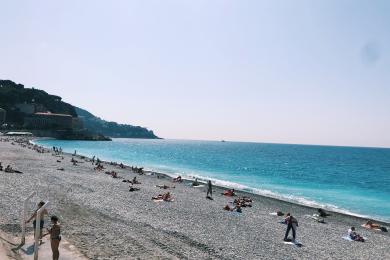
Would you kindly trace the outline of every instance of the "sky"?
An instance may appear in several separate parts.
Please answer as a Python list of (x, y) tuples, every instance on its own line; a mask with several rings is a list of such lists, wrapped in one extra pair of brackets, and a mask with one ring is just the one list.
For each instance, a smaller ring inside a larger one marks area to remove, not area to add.
[(60, 96), (67, 102), (86, 109), (103, 119), (148, 127), (161, 137), (176, 139), (217, 140), (363, 146), (390, 147), (390, 1), (326, 0), (318, 1), (306, 0), (252, 0), (187, 0), (134, 1), (126, 0), (104, 1), (97, 0), (31, 1), (0, 0), (0, 79), (9, 79), (29, 87), (35, 87)]

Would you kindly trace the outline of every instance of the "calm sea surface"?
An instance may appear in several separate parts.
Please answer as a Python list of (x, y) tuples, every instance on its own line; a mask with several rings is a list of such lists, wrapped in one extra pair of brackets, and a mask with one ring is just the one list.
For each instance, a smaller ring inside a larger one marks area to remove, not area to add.
[(57, 146), (68, 152), (76, 151), (80, 154), (91, 156), (95, 155), (103, 160), (122, 162), (129, 165), (140, 166), (153, 170), (173, 175), (180, 175), (188, 177), (198, 177), (202, 179), (212, 179), (218, 184), (295, 202), (307, 205), (321, 207), (352, 214), (368, 216), (390, 222), (390, 149), (296, 145), (230, 142), (166, 140), (115, 139), (111, 142), (67, 141), (53, 140), (40, 140), (35, 143), (48, 147)]

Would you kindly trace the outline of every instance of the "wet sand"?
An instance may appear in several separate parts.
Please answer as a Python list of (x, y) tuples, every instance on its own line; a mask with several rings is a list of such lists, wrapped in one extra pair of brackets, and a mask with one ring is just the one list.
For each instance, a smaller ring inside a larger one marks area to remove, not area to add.
[[(187, 183), (173, 184), (171, 178), (161, 174), (139, 175), (126, 168), (104, 164), (105, 170), (101, 172), (95, 171), (89, 159), (75, 158), (82, 163), (75, 166), (71, 163), (71, 155), (64, 154), (64, 159), (54, 156), (50, 153), (39, 153), (26, 147), (8, 142), (0, 142), (0, 160), (4, 166), (9, 164), (24, 174), (0, 172), (0, 230), (15, 237), (20, 235), (20, 219), (23, 200), (33, 191), (38, 191), (39, 196), (31, 203), (30, 212), (38, 200), (50, 200), (49, 212), (60, 217), (64, 238), (88, 258), (93, 259), (390, 259), (390, 238), (389, 233), (368, 230), (361, 227), (365, 220), (360, 218), (336, 213), (326, 219), (326, 224), (318, 223), (304, 215), (316, 214), (316, 209), (238, 191), (238, 196), (247, 195), (253, 199), (253, 208), (244, 208), (242, 213), (224, 211), (222, 208), (234, 199), (220, 195), (223, 190), (218, 187), (214, 187), (214, 200), (206, 200), (206, 187), (196, 188), (190, 187)], [(291, 213), (300, 221), (296, 236), (303, 246), (299, 247), (283, 244), (283, 239), (286, 226), (279, 223), (283, 218), (268, 214), (278, 210)], [(176, 187), (170, 190), (175, 198), (175, 202), (154, 202), (150, 198), (166, 191), (156, 187), (164, 184)], [(121, 178), (132, 179), (135, 175), (142, 184), (136, 185), (141, 191), (129, 192), (129, 185), (104, 173), (114, 169)], [(356, 226), (357, 232), (368, 238), (365, 243), (347, 241), (342, 239), (350, 226)], [(32, 235), (32, 226), (27, 231)]]

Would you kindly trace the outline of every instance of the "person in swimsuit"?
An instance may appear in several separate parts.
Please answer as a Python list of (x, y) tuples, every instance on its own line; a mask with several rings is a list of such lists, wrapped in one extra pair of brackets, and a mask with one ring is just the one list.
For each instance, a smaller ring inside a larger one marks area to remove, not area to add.
[(58, 222), (58, 217), (56, 216), (52, 216), (51, 219), (52, 227), (49, 229), (47, 229), (48, 233), (44, 235), (50, 235), (50, 239), (52, 252), (52, 259), (54, 260), (58, 260), (59, 258), (59, 246), (61, 239), (61, 228)]
[[(33, 220), (34, 234), (35, 237), (36, 223), (37, 211), (46, 203), (42, 201), (38, 203), (37, 208), (30, 218), (25, 222), (28, 223), (32, 220)], [(42, 230), (44, 226), (44, 216), (47, 215), (48, 215), (48, 211), (46, 209), (41, 212), (40, 229), (40, 234), (39, 236), (40, 244), (42, 244)]]
[(235, 196), (236, 194), (235, 195), (235, 190), (234, 189), (230, 189), (225, 191), (221, 194), (223, 195), (228, 196)]

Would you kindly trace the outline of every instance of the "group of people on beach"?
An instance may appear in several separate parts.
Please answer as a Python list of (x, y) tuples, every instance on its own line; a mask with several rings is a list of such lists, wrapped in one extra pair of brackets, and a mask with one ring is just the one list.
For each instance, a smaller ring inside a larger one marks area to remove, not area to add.
[[(297, 234), (298, 222), (297, 218), (290, 213), (285, 214), (282, 212), (278, 211), (276, 216), (285, 216), (283, 222), (283, 223), (287, 225), (283, 240), (287, 242), (295, 242)], [(61, 230), (57, 216), (52, 216), (52, 228), (44, 235), (39, 234), (41, 240), (43, 236), (50, 235), (53, 253), (53, 259), (58, 259), (59, 253), (58, 248), (61, 238), (60, 234)], [(233, 205), (228, 204), (223, 208), (228, 211), (235, 211), (241, 213), (243, 207), (252, 207), (252, 198), (245, 196), (235, 198), (233, 202), (229, 202)], [(355, 227), (348, 228), (348, 237), (354, 241), (364, 242), (365, 238), (356, 231)], [(173, 196), (170, 192), (166, 192), (153, 197), (151, 200), (171, 202), (174, 200)], [(387, 233), (387, 228), (375, 223), (368, 221), (362, 226), (368, 229), (379, 230)], [(126, 180), (122, 181), (130, 183), (129, 191), (136, 191), (140, 189), (134, 186), (141, 184), (135, 176), (132, 180)], [(95, 155), (92, 159), (92, 164), (96, 164), (95, 170), (104, 170), (103, 162), (98, 159), (95, 160)], [(207, 181), (207, 193), (206, 197), (212, 199), (213, 189), (211, 181)], [(319, 208), (317, 214), (313, 215), (317, 218), (326, 218), (331, 215)], [(228, 189), (222, 193), (223, 196), (232, 197), (237, 196), (235, 189)], [(143, 168), (135, 167), (130, 168), (133, 173), (143, 174), (144, 172)], [(204, 186), (196, 178), (190, 186), (194, 187)], [(39, 208), (43, 206), (42, 201), (38, 206), (38, 208), (27, 222), (29, 222), (36, 218), (36, 213)], [(175, 188), (175, 186), (169, 186), (165, 184), (155, 186), (161, 189), (166, 189)], [(171, 180), (175, 183), (179, 183), (183, 182), (183, 178), (179, 176)], [(62, 148), (52, 147), (55, 154), (62, 153)], [(34, 145), (30, 147), (37, 151), (45, 151), (44, 149)], [(125, 165), (111, 162), (110, 164), (124, 169)], [(114, 178), (118, 178), (117, 172), (113, 171), (108, 173)], [(44, 225), (43, 216), (41, 216), (43, 220), (39, 224), (42, 230)], [(33, 220), (34, 231), (37, 224)], [(72, 156), (73, 163), (77, 163), (77, 162)], [(14, 170), (9, 165), (8, 170)], [(292, 239), (288, 237), (292, 232)], [(0, 171), (3, 168), (0, 162)], [(75, 151), (74, 155), (78, 154)]]
[(167, 193), (160, 194), (154, 197), (152, 197), (152, 200), (158, 201), (160, 200), (168, 202), (172, 202), (173, 200), (173, 198), (170, 192), (165, 192)]
[[(280, 223), (287, 224), (287, 229), (285, 234), (284, 241), (288, 241), (295, 242), (296, 240), (296, 235), (298, 224), (298, 220), (293, 216), (289, 212), (285, 215), (282, 211), (278, 211), (275, 213), (271, 213), (277, 216), (285, 216), (284, 220)], [(356, 228), (352, 226), (348, 230), (348, 234), (346, 238), (352, 241), (364, 242), (365, 238), (361, 235), (356, 232)], [(369, 219), (362, 227), (373, 230), (381, 231), (384, 232), (388, 232), (387, 228), (378, 224), (374, 223)], [(323, 221), (317, 221), (321, 223), (325, 223), (324, 219), (332, 215), (319, 207), (316, 214), (313, 214), (314, 219), (318, 220), (318, 217), (321, 217)], [(293, 239), (288, 238), (290, 231), (292, 231)]]
[(53, 146), (52, 149), (55, 155), (60, 155), (64, 152), (62, 152), (62, 148), (60, 147)]
[[(235, 211), (239, 213), (242, 213), (242, 208), (245, 207), (252, 207), (252, 200), (251, 198), (247, 196), (242, 196), (244, 197), (240, 197), (236, 198), (233, 202), (230, 202), (235, 206), (229, 206), (229, 204), (225, 205), (226, 206), (222, 209), (229, 211)], [(235, 196), (235, 193), (233, 192), (234, 195), (230, 195), (228, 196)], [(230, 194), (231, 194), (231, 189), (229, 193)], [(222, 194), (224, 194), (223, 192)]]

